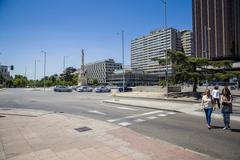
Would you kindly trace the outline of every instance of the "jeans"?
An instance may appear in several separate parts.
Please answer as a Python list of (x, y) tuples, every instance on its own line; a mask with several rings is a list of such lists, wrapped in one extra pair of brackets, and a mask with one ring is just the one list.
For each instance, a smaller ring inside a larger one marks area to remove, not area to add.
[(214, 108), (205, 108), (204, 111), (205, 111), (206, 119), (208, 126), (210, 126), (211, 122), (211, 116), (213, 109)]
[(220, 110), (220, 102), (218, 98), (214, 98), (214, 102), (216, 103), (217, 102), (218, 107)]
[(225, 127), (230, 127), (230, 113), (223, 113), (223, 119)]

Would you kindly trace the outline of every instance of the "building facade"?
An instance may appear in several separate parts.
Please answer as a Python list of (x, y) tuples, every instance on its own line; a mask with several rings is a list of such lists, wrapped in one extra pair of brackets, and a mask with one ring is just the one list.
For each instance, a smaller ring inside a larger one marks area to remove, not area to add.
[(120, 63), (114, 63), (116, 62), (112, 59), (107, 59), (105, 60), (99, 61), (92, 63), (87, 64), (85, 67), (86, 67), (86, 71), (88, 83), (92, 83), (95, 78), (99, 83), (106, 84), (108, 82), (108, 78), (110, 74), (111, 74), (117, 69), (122, 69), (122, 64)]
[(2, 84), (4, 79), (8, 79), (10, 76), (10, 74), (8, 70), (8, 66), (0, 65), (0, 77), (1, 75), (0, 80), (0, 84)]
[[(128, 86), (135, 86), (158, 85), (159, 83), (159, 76), (157, 75), (145, 73), (142, 71), (135, 70), (131, 69), (125, 69), (124, 72), (125, 85)], [(116, 70), (113, 74), (109, 75), (109, 80), (108, 78), (109, 84), (114, 85), (120, 86), (122, 85), (123, 77), (123, 71), (122, 69), (120, 70)]]
[(180, 35), (182, 50), (187, 56), (193, 56), (193, 48), (192, 39), (193, 41), (192, 31), (188, 30), (182, 30), (181, 32), (180, 30)]
[(194, 51), (196, 57), (205, 57), (211, 59), (240, 59), (240, 0), (192, 0), (193, 28), (193, 39), (194, 45), (193, 43)]
[[(150, 32), (150, 34), (137, 38), (131, 41), (131, 65), (132, 69), (138, 70), (142, 70), (147, 73), (159, 75), (163, 78), (166, 74), (166, 67), (164, 66), (159, 66), (158, 62), (153, 60), (155, 58), (160, 58), (165, 59), (165, 56), (166, 50), (187, 51), (187, 54), (191, 54), (190, 47), (188, 46), (192, 44), (191, 39), (192, 38), (187, 36), (191, 36), (190, 31), (181, 32), (173, 28), (167, 28), (166, 30), (162, 29), (157, 30)], [(168, 67), (168, 75), (172, 74), (172, 70), (170, 64)], [(183, 47), (182, 41), (184, 42), (184, 46)]]

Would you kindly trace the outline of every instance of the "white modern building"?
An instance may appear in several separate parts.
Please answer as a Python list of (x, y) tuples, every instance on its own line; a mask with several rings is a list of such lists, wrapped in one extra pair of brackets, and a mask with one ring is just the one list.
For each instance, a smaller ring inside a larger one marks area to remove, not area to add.
[(180, 31), (181, 40), (182, 50), (187, 56), (193, 56), (193, 43), (192, 45), (193, 39), (193, 35), (192, 31), (188, 30), (184, 30)]
[(88, 83), (92, 83), (95, 79), (100, 83), (106, 84), (108, 81), (108, 79), (109, 75), (113, 73), (116, 69), (122, 69), (122, 64), (120, 63), (114, 63), (116, 62), (112, 59), (107, 59), (105, 60), (97, 61), (93, 63), (86, 64), (86, 71), (88, 82)]
[[(165, 54), (166, 50), (172, 50), (183, 51), (183, 48), (188, 45), (182, 45), (182, 41), (187, 43), (187, 40), (182, 40), (182, 38), (188, 39), (186, 38), (189, 34), (182, 33), (176, 29), (172, 28), (168, 28), (165, 30), (166, 29), (161, 29), (155, 30), (146, 35), (142, 36), (131, 41), (131, 68), (133, 69), (142, 70), (146, 72), (146, 73), (155, 74), (159, 75), (161, 77), (165, 77), (166, 73), (166, 67), (164, 66), (159, 66), (158, 62), (153, 60), (155, 58), (160, 58), (165, 59)], [(172, 74), (172, 70), (170, 65), (168, 65), (168, 74)]]

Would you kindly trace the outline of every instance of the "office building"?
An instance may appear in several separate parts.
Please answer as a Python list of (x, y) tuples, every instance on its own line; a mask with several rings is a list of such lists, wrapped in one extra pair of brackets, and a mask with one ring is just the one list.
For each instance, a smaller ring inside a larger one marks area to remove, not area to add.
[(192, 37), (192, 31), (188, 30), (183, 30), (179, 32), (180, 36), (182, 51), (183, 52), (188, 56), (193, 56), (193, 52)]
[[(158, 75), (150, 74), (146, 73), (142, 71), (130, 69), (124, 69), (124, 73), (125, 85), (128, 86), (137, 86), (154, 85), (158, 85), (159, 83), (159, 77)], [(108, 78), (109, 84), (114, 85), (120, 86), (122, 85), (123, 75), (123, 71), (122, 69), (120, 70), (116, 70), (113, 74), (109, 75), (109, 80)]]
[(198, 57), (205, 57), (211, 59), (227, 59), (240, 60), (240, 0), (192, 0), (193, 28), (193, 39), (194, 45), (193, 43), (194, 48), (193, 50), (197, 58)]
[[(159, 66), (158, 62), (157, 61), (153, 61), (153, 58), (161, 58), (165, 59), (165, 53), (166, 49), (169, 50), (183, 51), (182, 38), (188, 39), (185, 37), (188, 37), (190, 31), (184, 32), (182, 34), (177, 30), (173, 28), (167, 28), (166, 30), (162, 29), (160, 29), (150, 32), (150, 34), (143, 36), (142, 36), (131, 41), (131, 65), (132, 69), (138, 70), (142, 70), (147, 73), (153, 74), (160, 75), (161, 78), (164, 78), (166, 74), (166, 67), (164, 66)], [(170, 75), (172, 74), (172, 70), (170, 64), (168, 67), (168, 74)], [(191, 42), (187, 42), (187, 39), (186, 41), (186, 46), (184, 43), (184, 48), (188, 47), (188, 45), (191, 45)], [(188, 55), (191, 51), (190, 51), (186, 49)], [(189, 40), (191, 39), (190, 37)]]
[(92, 83), (95, 78), (99, 83), (106, 84), (108, 82), (108, 78), (110, 74), (111, 74), (117, 69), (122, 69), (122, 64), (120, 63), (114, 63), (116, 62), (112, 59), (105, 59), (107, 60), (96, 61), (98, 62), (90, 63), (85, 65), (86, 69), (87, 79), (88, 83)]

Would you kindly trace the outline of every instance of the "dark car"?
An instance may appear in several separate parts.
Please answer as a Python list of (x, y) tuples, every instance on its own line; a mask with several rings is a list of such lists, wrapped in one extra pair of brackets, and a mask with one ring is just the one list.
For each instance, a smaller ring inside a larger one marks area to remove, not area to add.
[[(131, 92), (132, 90), (132, 88), (130, 87), (125, 86), (124, 88), (124, 92)], [(118, 91), (121, 92), (123, 92), (123, 87), (121, 85), (119, 88), (118, 86)]]
[(72, 89), (66, 86), (55, 86), (54, 89), (55, 92), (72, 92)]

